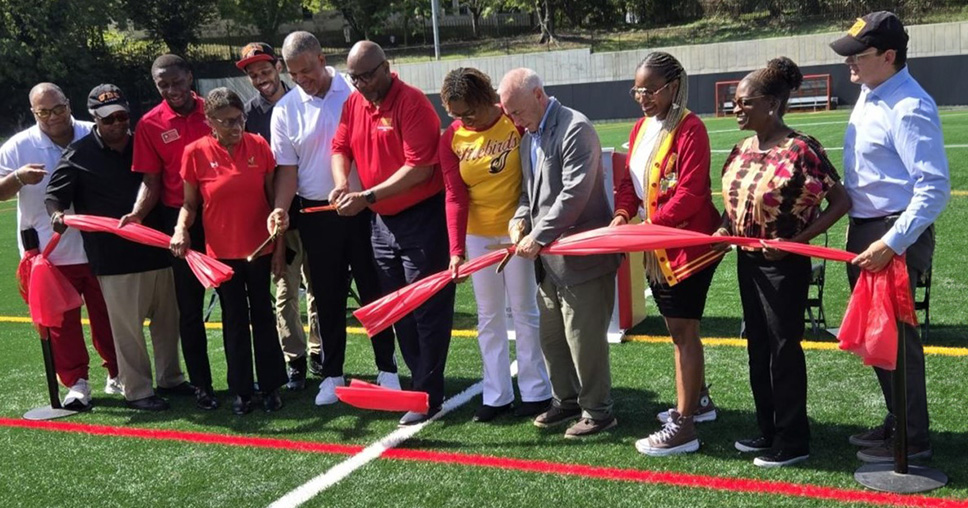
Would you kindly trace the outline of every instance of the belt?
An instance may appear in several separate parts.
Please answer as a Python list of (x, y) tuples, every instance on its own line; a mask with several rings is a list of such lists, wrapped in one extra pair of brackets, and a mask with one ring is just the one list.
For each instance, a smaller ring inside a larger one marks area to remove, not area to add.
[(878, 222), (889, 222), (898, 219), (902, 212), (898, 212), (887, 215), (879, 217), (863, 218), (858, 218), (850, 217), (848, 222), (852, 225), (861, 225)]

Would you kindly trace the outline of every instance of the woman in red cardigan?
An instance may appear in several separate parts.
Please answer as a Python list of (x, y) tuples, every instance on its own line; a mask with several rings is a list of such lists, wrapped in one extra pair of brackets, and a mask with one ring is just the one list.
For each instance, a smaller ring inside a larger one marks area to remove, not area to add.
[[(720, 222), (720, 216), (712, 202), (710, 178), (710, 152), (708, 136), (704, 124), (696, 115), (687, 110), (688, 80), (682, 65), (670, 54), (653, 51), (638, 65), (635, 75), (635, 86), (628, 92), (642, 108), (644, 116), (632, 129), (629, 144), (628, 171), (617, 192), (615, 217), (610, 225), (627, 224), (636, 214), (649, 223), (705, 233), (714, 233)], [(716, 411), (704, 383), (704, 357), (699, 331), (707, 294), (713, 275), (722, 255), (707, 246), (659, 250), (645, 253), (645, 269), (651, 291), (675, 345), (677, 406), (658, 414), (664, 428), (636, 442), (636, 448), (643, 454), (657, 456), (694, 452), (700, 445), (693, 423), (716, 420)]]

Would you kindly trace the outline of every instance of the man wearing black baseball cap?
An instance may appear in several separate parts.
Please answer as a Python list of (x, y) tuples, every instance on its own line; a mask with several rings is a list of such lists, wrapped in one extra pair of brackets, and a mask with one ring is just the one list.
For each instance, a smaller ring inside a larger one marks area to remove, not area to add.
[[(304, 389), (307, 370), (307, 355), (309, 359), (309, 370), (316, 375), (321, 375), (321, 345), (316, 316), (316, 306), (309, 277), (305, 253), (298, 231), (298, 208), (294, 206), (289, 211), (290, 225), (285, 234), (285, 243), (287, 251), (286, 270), (282, 277), (273, 276), (273, 281), (276, 285), (276, 304), (277, 328), (282, 349), (287, 361), (289, 379), (287, 386), (291, 391)], [(252, 42), (243, 47), (236, 66), (247, 74), (253, 86), (259, 93), (245, 104), (246, 123), (245, 130), (262, 136), (271, 143), (271, 132), (270, 123), (274, 106), (291, 89), (280, 77), (282, 65), (270, 45), (262, 42)], [(301, 281), (305, 284), (310, 331), (308, 342), (303, 328), (299, 302), (299, 289)]]
[[(859, 255), (847, 267), (852, 288), (862, 270), (881, 271), (897, 255), (905, 254), (912, 294), (918, 279), (930, 269), (934, 250), (934, 223), (950, 197), (949, 172), (936, 103), (913, 78), (906, 65), (908, 37), (900, 20), (892, 12), (880, 11), (859, 18), (845, 36), (831, 43), (831, 48), (845, 58), (852, 82), (861, 85), (861, 92), (850, 118), (844, 141), (844, 184), (852, 200), (846, 249)], [(850, 437), (849, 443), (865, 448), (856, 453), (865, 462), (893, 462), (894, 411), (907, 411), (908, 458), (913, 459), (931, 458), (923, 347), (916, 326), (904, 325), (907, 408), (893, 408), (892, 372), (874, 368), (889, 412), (882, 425)]]
[[(81, 232), (92, 273), (96, 275), (106, 304), (117, 357), (119, 374), (127, 406), (139, 410), (157, 411), (169, 408), (167, 402), (155, 394), (152, 381), (152, 364), (148, 354), (143, 328), (145, 318), (151, 318), (150, 328), (154, 356), (155, 374), (158, 386), (175, 386), (185, 381), (179, 362), (179, 316), (170, 259), (165, 250), (141, 245), (110, 234)], [(89, 93), (87, 107), (95, 122), (94, 131), (68, 146), (47, 187), (45, 202), (54, 230), (60, 232), (65, 230), (64, 211), (73, 206), (77, 213), (120, 218), (133, 208), (143, 177), (131, 171), (133, 155), (128, 104), (121, 90), (112, 84), (101, 84)], [(156, 210), (143, 220), (148, 227), (160, 228), (160, 210)]]

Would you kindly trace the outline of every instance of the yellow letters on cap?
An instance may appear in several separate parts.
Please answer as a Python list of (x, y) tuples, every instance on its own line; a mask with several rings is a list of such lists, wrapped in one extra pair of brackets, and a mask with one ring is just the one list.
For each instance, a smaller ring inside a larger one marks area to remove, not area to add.
[(857, 18), (857, 20), (853, 26), (849, 29), (847, 33), (852, 37), (856, 37), (859, 32), (866, 26), (866, 22), (861, 18)]

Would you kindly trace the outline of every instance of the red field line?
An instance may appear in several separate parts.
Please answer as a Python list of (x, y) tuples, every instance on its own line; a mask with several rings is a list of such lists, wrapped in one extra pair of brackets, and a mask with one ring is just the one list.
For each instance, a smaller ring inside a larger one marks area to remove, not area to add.
[[(904, 495), (785, 482), (701, 475), (684, 473), (603, 467), (468, 454), (407, 449), (390, 449), (383, 454), (383, 458), (439, 464), (450, 464), (507, 470), (669, 486), (693, 487), (713, 490), (780, 495), (850, 503), (862, 503), (880, 506), (898, 506), (944, 508), (968, 508), (968, 500), (931, 497), (918, 495)], [(362, 446), (312, 442), (260, 437), (236, 436), (187, 431), (165, 430), (47, 421), (34, 421), (0, 418), (0, 427), (19, 428), (119, 437), (264, 448), (326, 454), (351, 455), (363, 450)]]

